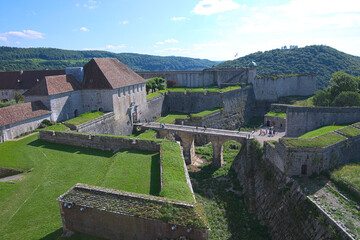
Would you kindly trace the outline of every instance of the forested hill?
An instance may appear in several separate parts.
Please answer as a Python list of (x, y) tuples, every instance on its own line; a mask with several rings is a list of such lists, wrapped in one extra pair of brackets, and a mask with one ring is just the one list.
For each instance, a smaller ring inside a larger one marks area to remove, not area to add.
[(113, 53), (105, 51), (80, 51), (66, 50), (51, 48), (24, 48), (0, 47), (0, 71), (36, 70), (40, 70), (47, 69), (51, 70), (56, 69), (63, 69), (66, 67), (73, 67), (82, 66), (92, 58), (108, 58), (106, 57), (116, 58), (123, 63), (135, 71), (152, 71), (189, 70), (200, 70), (211, 67), (218, 63), (208, 60), (183, 57), (175, 57), (171, 56), (167, 57), (130, 53)]
[(290, 49), (284, 50), (278, 49), (262, 52), (258, 52), (250, 54), (232, 61), (227, 61), (216, 66), (216, 68), (242, 66), (247, 66), (249, 62), (254, 61), (257, 63), (257, 75), (287, 74), (294, 73), (317, 73), (317, 88), (322, 89), (330, 85), (330, 79), (333, 73), (339, 71), (343, 71), (353, 75), (360, 76), (360, 57), (350, 55), (339, 51), (330, 47), (322, 45), (313, 45), (308, 47)]

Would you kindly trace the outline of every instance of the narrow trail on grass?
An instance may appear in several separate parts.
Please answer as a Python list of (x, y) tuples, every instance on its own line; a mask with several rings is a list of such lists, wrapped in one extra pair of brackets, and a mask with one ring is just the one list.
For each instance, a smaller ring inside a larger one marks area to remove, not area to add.
[[(20, 210), (28, 201), (33, 195), (37, 190), (49, 176), (50, 172), (51, 173), (55, 166), (56, 165), (52, 164), (53, 165), (50, 170), (49, 170), (45, 173), (46, 175), (43, 181), (40, 181), (40, 182), (36, 187), (29, 195), (24, 201), (16, 210), (11, 216), (7, 222), (2, 226), (1, 230), (3, 230), (9, 223)], [(39, 150), (45, 157), (51, 163), (50, 159), (47, 156), (40, 148)]]
[(119, 152), (118, 152), (114, 154), (110, 159), (107, 164), (106, 163), (104, 167), (107, 169), (104, 169), (104, 170), (101, 178), (99, 175), (99, 177), (96, 182), (97, 182), (97, 186), (102, 186), (108, 173), (111, 168), (111, 167), (114, 163), (114, 161)]

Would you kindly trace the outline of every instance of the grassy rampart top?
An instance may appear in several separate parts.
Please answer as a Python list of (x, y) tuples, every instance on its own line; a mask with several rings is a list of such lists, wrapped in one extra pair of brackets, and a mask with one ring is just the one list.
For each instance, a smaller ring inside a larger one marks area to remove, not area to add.
[(337, 132), (339, 132), (345, 135), (353, 137), (358, 135), (360, 134), (360, 130), (359, 129), (352, 126), (346, 126), (348, 127), (344, 127), (337, 130)]
[(219, 112), (224, 108), (218, 107), (208, 110), (197, 113), (194, 113), (190, 114), (190, 117), (193, 118), (203, 118), (211, 114), (218, 112)]
[(75, 118), (65, 121), (66, 124), (76, 125), (80, 125), (81, 124), (92, 120), (102, 116), (104, 115), (104, 113), (99, 111), (92, 111), (90, 112), (89, 112), (82, 114), (79, 116)]
[(186, 175), (185, 174), (184, 163), (182, 158), (180, 146), (176, 143), (172, 142), (163, 142), (161, 145), (161, 155), (162, 177), (162, 189), (160, 193), (160, 196), (170, 199), (174, 199), (182, 201), (194, 203), (194, 199), (191, 191), (187, 183)]
[(324, 126), (309, 132), (299, 137), (300, 138), (312, 138), (320, 136), (324, 134), (329, 133), (334, 131), (345, 127), (346, 125), (339, 126), (337, 125), (335, 126)]
[(286, 118), (286, 113), (281, 112), (277, 112), (271, 111), (267, 113), (266, 112), (266, 116), (271, 116), (275, 117)]
[(193, 205), (174, 201), (170, 201), (162, 198), (140, 194), (136, 194), (108, 189), (83, 185), (78, 184), (68, 192), (59, 198), (60, 201), (66, 202), (99, 209), (137, 217), (161, 220), (172, 224), (176, 224), (193, 228), (207, 229), (208, 228), (206, 224), (200, 217)]
[(281, 138), (280, 141), (283, 144), (288, 147), (295, 147), (314, 148), (321, 148), (329, 146), (342, 141), (346, 140), (347, 138), (336, 133), (332, 132), (331, 132), (312, 138)]

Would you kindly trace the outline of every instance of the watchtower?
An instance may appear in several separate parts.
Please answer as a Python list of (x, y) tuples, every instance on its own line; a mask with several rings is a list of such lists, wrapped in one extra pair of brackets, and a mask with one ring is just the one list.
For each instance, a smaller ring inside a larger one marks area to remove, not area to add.
[(248, 83), (253, 83), (256, 75), (256, 70), (257, 64), (253, 61), (249, 63), (248, 66), (249, 72), (248, 79)]

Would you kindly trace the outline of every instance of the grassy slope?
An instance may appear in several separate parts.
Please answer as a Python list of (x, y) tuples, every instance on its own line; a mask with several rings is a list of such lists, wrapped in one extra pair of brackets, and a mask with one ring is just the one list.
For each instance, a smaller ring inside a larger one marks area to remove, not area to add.
[(191, 191), (187, 184), (181, 152), (180, 146), (176, 143), (172, 142), (163, 142), (161, 145), (161, 165), (163, 170), (162, 175), (163, 186), (160, 196), (171, 199), (175, 199), (190, 202), (194, 202)]
[(344, 125), (342, 126), (327, 126), (321, 127), (305, 134), (299, 137), (300, 138), (311, 138), (323, 135), (324, 134), (335, 131), (336, 130), (340, 129), (344, 127)]
[(360, 130), (352, 126), (348, 126), (343, 128), (342, 128), (338, 130), (340, 132), (346, 135), (351, 136), (353, 137), (358, 135), (360, 134)]
[(70, 124), (74, 125), (78, 125), (92, 120), (104, 115), (104, 113), (99, 111), (91, 111), (93, 112), (89, 112), (82, 114), (79, 116), (75, 118), (66, 121), (64, 122)]
[[(50, 239), (57, 239), (61, 234), (61, 222), (58, 205), (56, 199), (74, 185), (79, 182), (88, 184), (127, 190), (134, 188), (134, 192), (145, 193), (156, 192), (160, 185), (153, 182), (157, 179), (151, 174), (158, 174), (158, 170), (154, 170), (159, 157), (158, 153), (130, 152), (126, 151), (114, 154), (110, 152), (48, 143), (37, 140), (37, 134), (16, 142), (7, 142), (0, 144), (0, 166), (25, 170), (34, 168), (33, 172), (27, 173), (25, 177), (14, 184), (0, 183), (0, 233), (1, 239), (39, 239), (46, 236)], [(124, 171), (125, 165), (128, 170), (132, 165), (142, 165), (148, 169), (144, 172)], [(121, 169), (120, 164), (124, 167), (121, 175), (114, 169)], [(150, 188), (150, 183), (155, 185)]]
[(269, 112), (265, 115), (270, 116), (271, 116), (283, 118), (286, 118), (286, 113), (279, 113), (271, 111)]
[(281, 142), (288, 146), (293, 147), (307, 147), (312, 148), (319, 147), (319, 148), (328, 146), (344, 140), (346, 139), (346, 138), (338, 134), (331, 132), (330, 133), (326, 133), (317, 137), (313, 138), (284, 138), (280, 139), (280, 143)]
[(220, 107), (217, 107), (209, 110), (208, 110), (193, 114), (189, 114), (192, 116), (190, 117), (198, 118), (203, 117), (216, 112), (221, 111), (221, 109), (224, 109)]
[(347, 183), (351, 185), (359, 191), (360, 191), (360, 162), (358, 163), (350, 164), (342, 166), (338, 168), (331, 173), (331, 179), (335, 181), (335, 182), (342, 181)]

